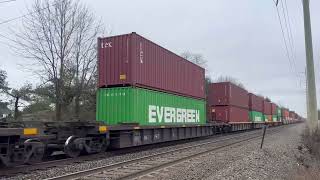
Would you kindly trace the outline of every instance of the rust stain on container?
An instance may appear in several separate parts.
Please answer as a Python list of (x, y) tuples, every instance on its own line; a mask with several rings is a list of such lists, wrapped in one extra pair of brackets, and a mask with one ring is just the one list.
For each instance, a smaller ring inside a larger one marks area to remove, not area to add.
[(103, 38), (98, 38), (98, 51), (99, 87), (131, 86), (135, 86), (153, 89), (196, 98), (201, 99), (205, 98), (204, 80), (205, 78), (205, 70), (199, 66), (194, 64), (166, 49), (135, 33)]

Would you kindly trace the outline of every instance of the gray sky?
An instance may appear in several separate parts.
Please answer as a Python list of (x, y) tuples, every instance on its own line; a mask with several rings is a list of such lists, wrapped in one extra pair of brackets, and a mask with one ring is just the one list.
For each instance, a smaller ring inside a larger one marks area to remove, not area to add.
[[(274, 102), (282, 104), (304, 115), (306, 114), (305, 104), (305, 79), (303, 75), (305, 67), (305, 56), (302, 5), (300, 0), (287, 0), (292, 30), (295, 56), (295, 72), (291, 67), (285, 53), (285, 48), (275, 6), (272, 0), (205, 0), (201, 1), (187, 0), (163, 0), (159, 1), (141, 0), (119, 0), (115, 1), (107, 0), (81, 0), (90, 7), (97, 17), (101, 18), (107, 30), (111, 30), (113, 35), (132, 32), (138, 33), (178, 54), (187, 51), (202, 54), (208, 62), (208, 68), (211, 78), (215, 79), (221, 75), (235, 77), (245, 85), (249, 91), (270, 97)], [(23, 71), (24, 59), (15, 55), (8, 46), (8, 40), (1, 35), (12, 38), (9, 28), (19, 28), (21, 24), (21, 19), (0, 25), (0, 67), (8, 72), (8, 79), (11, 86), (20, 87), (27, 81), (34, 83), (39, 83), (38, 78), (30, 73)], [(320, 1), (310, 0), (314, 50), (314, 55), (318, 93), (319, 94), (320, 70), (320, 12), (315, 9), (320, 7)], [(0, 4), (0, 21), (20, 16), (26, 13), (26, 6), (30, 5), (34, 0), (16, 0), (16, 2), (4, 3)], [(279, 14), (283, 15), (281, 7)]]

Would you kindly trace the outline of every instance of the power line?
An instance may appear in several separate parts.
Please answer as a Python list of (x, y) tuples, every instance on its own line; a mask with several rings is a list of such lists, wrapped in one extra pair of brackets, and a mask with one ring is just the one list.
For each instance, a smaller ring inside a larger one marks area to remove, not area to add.
[(289, 30), (292, 42), (291, 40), (292, 44), (292, 45), (294, 49), (295, 58), (296, 56), (296, 49), (294, 48), (295, 46), (294, 47), (293, 37), (292, 33), (291, 22), (289, 18), (290, 14), (289, 16), (289, 12), (287, 4), (287, 0), (285, 0), (285, 4), (288, 20)]
[(289, 43), (292, 53), (292, 59), (295, 70), (296, 72), (295, 56), (294, 57), (293, 43), (291, 29), (289, 18), (289, 14), (286, 14), (286, 10), (288, 12), (286, 1), (286, 0), (285, 1), (286, 7), (286, 9), (283, 2), (284, 0), (281, 0), (281, 4), (284, 16), (285, 24), (286, 29)]
[(11, 41), (16, 41), (4, 35), (0, 34), (0, 37), (4, 38)]
[(20, 16), (13, 18), (0, 22), (0, 25), (8, 23), (12, 21), (14, 21), (25, 17), (33, 14), (39, 11), (42, 11), (48, 8), (57, 4), (59, 3), (55, 3), (55, 4), (50, 5), (41, 9), (31, 12), (28, 13), (21, 16)]
[(286, 52), (287, 57), (289, 61), (290, 66), (292, 69), (293, 71), (293, 69), (290, 56), (289, 53), (287, 42), (287, 40), (286, 40), (284, 32), (283, 27), (281, 20), (280, 14), (278, 8), (276, 7), (278, 17), (281, 29), (282, 35), (284, 41)]
[[(294, 36), (290, 36), (290, 32), (291, 24), (289, 28), (287, 22), (287, 18), (289, 19), (289, 15), (288, 17), (286, 16), (286, 12), (283, 3), (283, 1), (279, 2), (282, 4), (282, 8), (283, 16), (285, 20), (285, 27), (284, 27), (279, 10), (278, 5), (278, 0), (273, 0), (274, 4), (275, 2), (277, 14), (281, 29), (283, 39), (285, 47), (286, 53), (286, 55), (289, 61), (290, 68), (294, 76), (296, 77), (301, 81), (303, 77), (297, 72), (296, 65), (294, 59), (295, 56), (294, 56), (293, 40), (290, 38)], [(287, 37), (284, 29), (286, 26)], [(297, 85), (301, 87), (301, 83), (300, 85), (299, 81)], [(287, 40), (288, 37), (288, 42)], [(290, 52), (291, 49), (291, 54)]]
[(0, 1), (0, 5), (2, 3), (12, 2), (17, 0), (7, 0), (5, 1)]

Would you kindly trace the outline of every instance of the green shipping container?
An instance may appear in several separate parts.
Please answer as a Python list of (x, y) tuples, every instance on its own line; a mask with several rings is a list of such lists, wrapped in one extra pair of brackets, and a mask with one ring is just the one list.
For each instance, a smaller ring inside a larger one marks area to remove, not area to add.
[(250, 121), (253, 122), (263, 122), (263, 118), (264, 118), (263, 114), (260, 112), (254, 111), (250, 111), (249, 113)]
[(279, 121), (278, 120), (278, 116), (277, 115), (273, 115), (272, 117), (272, 121), (275, 122)]
[(281, 122), (282, 114), (281, 107), (280, 109), (278, 106), (277, 113), (278, 118), (277, 116), (279, 122), (280, 120)]
[(205, 101), (203, 100), (194, 99), (180, 96), (136, 87), (121, 87), (119, 88), (109, 88), (99, 89), (97, 93), (97, 120), (102, 121), (109, 125), (131, 124), (148, 125), (172, 125), (195, 124), (206, 124), (205, 107)]

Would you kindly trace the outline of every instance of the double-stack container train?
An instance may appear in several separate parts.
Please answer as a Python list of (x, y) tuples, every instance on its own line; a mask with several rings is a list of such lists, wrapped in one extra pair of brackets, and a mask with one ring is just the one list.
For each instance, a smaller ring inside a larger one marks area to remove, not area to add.
[(249, 93), (249, 118), (251, 122), (256, 123), (264, 123), (264, 119), (263, 108), (264, 98), (260, 96), (256, 95), (252, 93)]
[[(103, 38), (98, 38), (98, 66), (99, 76), (98, 80), (96, 121), (78, 122), (25, 122), (1, 124), (0, 133), (0, 161), (7, 166), (13, 166), (19, 164), (37, 162), (57, 151), (62, 151), (71, 157), (76, 157), (83, 153), (96, 153), (104, 151), (108, 148), (123, 148), (163, 142), (207, 136), (227, 132), (260, 128), (265, 124), (272, 126), (297, 122), (303, 119), (294, 112), (276, 105), (269, 100), (254, 94), (230, 82), (211, 83), (205, 88), (205, 70), (199, 66), (183, 58), (147, 39), (135, 33)], [(208, 94), (204, 93), (207, 88)]]

